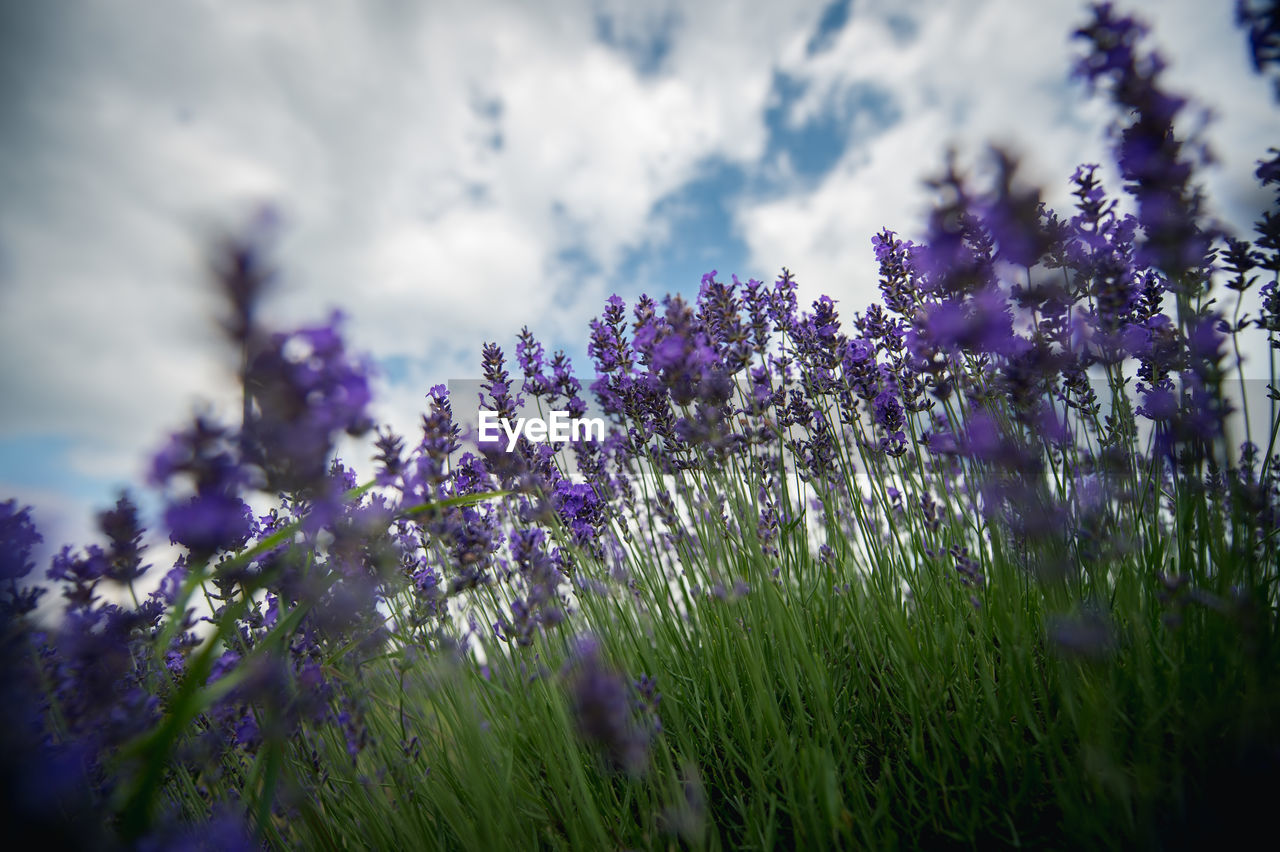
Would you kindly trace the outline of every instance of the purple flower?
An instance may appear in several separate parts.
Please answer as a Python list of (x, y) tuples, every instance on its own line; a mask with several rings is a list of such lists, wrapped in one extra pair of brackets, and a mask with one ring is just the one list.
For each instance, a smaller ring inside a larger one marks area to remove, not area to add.
[(564, 401), (565, 408), (571, 418), (580, 418), (586, 414), (587, 405), (580, 395), (582, 387), (580, 382), (574, 375), (571, 359), (561, 350), (556, 350), (551, 359), (550, 400), (553, 404), (560, 400)]
[(496, 545), (492, 518), (475, 507), (447, 509), (443, 515), (429, 524), (430, 531), (447, 547), (455, 573), (449, 587), (450, 594), (486, 584), (491, 580), (488, 571)]
[(743, 301), (747, 309), (748, 321), (752, 350), (755, 355), (763, 358), (769, 346), (769, 339), (772, 329), (772, 324), (769, 317), (770, 294), (762, 282), (750, 278), (744, 288)]
[(798, 306), (797, 291), (798, 286), (789, 270), (784, 267), (771, 292), (768, 314), (774, 325), (780, 332), (788, 333), (796, 327)]
[(279, 220), (274, 209), (268, 207), (258, 210), (243, 235), (224, 240), (218, 247), (213, 258), (213, 270), (222, 294), (230, 311), (223, 321), (223, 328), (232, 342), (242, 349), (248, 345), (257, 332), (257, 310), (265, 294), (275, 282), (276, 275), (267, 258), (272, 243), (278, 235)]
[(188, 475), (197, 491), (232, 491), (246, 484), (248, 478), (232, 453), (232, 445), (228, 438), (227, 430), (203, 416), (197, 416), (189, 428), (172, 436), (167, 444), (153, 458), (149, 481), (156, 485), (164, 485), (180, 474)]
[(564, 613), (560, 606), (558, 587), (564, 578), (552, 556), (546, 552), (546, 532), (537, 528), (522, 530), (513, 530), (509, 536), (511, 559), (520, 582), (524, 589), (524, 596), (512, 602), (512, 621), (498, 624), (504, 634), (521, 646), (531, 644), (536, 626), (554, 627), (564, 619)]
[(205, 559), (222, 549), (234, 549), (243, 545), (253, 530), (253, 516), (238, 494), (250, 479), (233, 452), (233, 446), (227, 431), (199, 415), (187, 430), (175, 434), (170, 441), (152, 460), (151, 482), (163, 486), (180, 477), (189, 480), (195, 494), (171, 499), (164, 511), (164, 521), (172, 542), (186, 545), (194, 558)]
[(930, 212), (926, 244), (915, 254), (915, 265), (923, 275), (921, 289), (941, 299), (958, 299), (977, 290), (994, 284), (994, 249), (991, 238), (974, 212), (974, 202), (961, 176), (957, 171), (954, 156), (949, 156), (945, 174), (929, 183), (940, 195), (940, 202)]
[(968, 299), (949, 299), (932, 304), (918, 316), (911, 342), (918, 357), (927, 357), (935, 350), (976, 354), (1013, 355), (1019, 352), (1020, 344), (1013, 330), (1007, 297), (994, 287), (981, 290)]
[(954, 433), (949, 431), (939, 432), (926, 433), (925, 441), (930, 453), (937, 455), (954, 455), (960, 453), (960, 443)]
[(849, 364), (861, 364), (874, 356), (874, 348), (868, 341), (861, 339), (849, 340), (847, 360)]
[(34, 610), (45, 590), (38, 587), (19, 588), (17, 581), (31, 573), (35, 566), (34, 550), (44, 540), (31, 519), (31, 507), (25, 507), (18, 511), (16, 501), (10, 500), (0, 503), (0, 617), (7, 615), (21, 615)]
[(1017, 163), (1008, 153), (994, 148), (992, 152), (997, 168), (997, 184), (994, 192), (981, 202), (983, 223), (996, 242), (999, 258), (1018, 267), (1029, 269), (1038, 264), (1053, 243), (1053, 236), (1045, 224), (1044, 210), (1037, 190), (1032, 188), (1015, 188), (1013, 178)]
[(267, 490), (292, 493), (311, 490), (325, 478), (335, 440), (341, 433), (358, 436), (372, 428), (366, 410), (372, 398), (368, 378), (370, 367), (349, 357), (338, 329), (343, 317), (335, 311), (327, 324), (274, 335), (250, 358), (246, 374), (246, 392), (249, 404), (244, 439), (247, 458), (265, 473)]
[(916, 269), (916, 246), (910, 241), (899, 240), (894, 232), (886, 228), (871, 238), (880, 271), (879, 286), (886, 308), (901, 316), (908, 317), (913, 315), (919, 299), (919, 275)]
[(121, 584), (127, 584), (142, 576), (148, 570), (141, 563), (143, 529), (138, 518), (138, 510), (128, 494), (124, 492), (118, 499), (114, 508), (98, 514), (98, 525), (110, 542), (107, 557), (109, 564), (109, 578)]
[(595, 489), (590, 483), (574, 483), (563, 479), (556, 483), (552, 499), (553, 504), (562, 522), (570, 529), (577, 544), (585, 546), (594, 543), (599, 535), (599, 531), (605, 520), (604, 505), (597, 494)]
[(603, 316), (590, 322), (591, 332), (587, 350), (589, 357), (594, 361), (597, 372), (603, 376), (619, 373), (625, 375), (629, 373), (634, 363), (634, 354), (625, 334), (625, 304), (621, 298), (615, 294), (609, 297)]
[(432, 387), (428, 397), (430, 404), (429, 410), (422, 418), (422, 437), (409, 459), (405, 461), (402, 479), (402, 502), (405, 508), (422, 504), (436, 498), (447, 477), (446, 471), (450, 458), (461, 446), (460, 429), (454, 421), (447, 389), (443, 384)]
[(887, 389), (876, 396), (873, 403), (874, 409), (874, 419), (876, 423), (888, 432), (896, 432), (904, 425), (905, 421), (901, 402), (896, 394)]
[(651, 717), (660, 731), (660, 722), (657, 718), (657, 712), (662, 696), (659, 690), (655, 679), (646, 674), (642, 674), (639, 678), (632, 682), (636, 696), (636, 707), (638, 711)]
[(598, 642), (593, 638), (587, 637), (579, 640), (568, 665), (569, 695), (574, 716), (580, 733), (584, 740), (601, 750), (614, 766), (634, 775), (643, 774), (649, 762), (649, 737), (638, 722), (631, 685), (624, 676), (607, 665), (603, 659)]
[(64, 546), (52, 560), (50, 567), (46, 573), (48, 579), (64, 584), (63, 594), (71, 607), (87, 609), (93, 605), (96, 599), (96, 586), (108, 573), (110, 567), (105, 554), (100, 547), (93, 545), (88, 547), (84, 555), (75, 555), (70, 546)]
[(955, 563), (955, 568), (963, 586), (970, 588), (982, 588), (987, 580), (982, 572), (980, 563), (971, 556), (969, 548), (961, 546), (953, 546), (948, 550)]
[(958, 453), (991, 466), (993, 470), (1027, 475), (1038, 471), (1042, 463), (1040, 457), (1031, 451), (1013, 434), (1003, 428), (997, 420), (984, 410), (974, 410), (969, 413), (963, 432), (958, 438), (954, 433), (944, 432), (933, 433), (927, 439), (931, 452), (945, 454)]
[(0, 791), (0, 812), (11, 835), (38, 838), (45, 847), (73, 849), (100, 845), (107, 848), (107, 821), (98, 801), (94, 801), (91, 772), (95, 755), (90, 745), (64, 737), (56, 739), (46, 735), (48, 698), (41, 693), (45, 673), (35, 664), (36, 637), (18, 627), (18, 622), (0, 616)]
[(1256, 283), (1257, 277), (1248, 275), (1253, 269), (1259, 268), (1264, 261), (1263, 256), (1248, 242), (1228, 235), (1225, 239), (1227, 246), (1221, 257), (1224, 270), (1233, 276), (1225, 285), (1230, 289), (1240, 293), (1247, 292)]
[(1067, 616), (1053, 616), (1048, 619), (1047, 628), (1048, 638), (1059, 653), (1068, 656), (1092, 660), (1104, 660), (1115, 648), (1114, 628), (1106, 616), (1094, 610), (1086, 610), (1080, 613)]
[(256, 852), (261, 849), (244, 817), (227, 807), (217, 807), (209, 818), (196, 823), (174, 821), (170, 824), (163, 825), (138, 841), (136, 847), (139, 852)]
[(342, 732), (345, 740), (347, 751), (354, 767), (357, 763), (358, 755), (368, 743), (369, 732), (367, 726), (363, 724), (363, 720), (355, 718), (349, 710), (344, 709), (338, 713), (335, 720)]
[(1123, 117), (1116, 123), (1116, 158), (1127, 189), (1137, 201), (1137, 218), (1145, 233), (1137, 260), (1160, 269), (1174, 282), (1180, 282), (1183, 275), (1203, 264), (1210, 243), (1199, 223), (1201, 200), (1191, 181), (1195, 165), (1209, 158), (1196, 138), (1191, 138), (1191, 148), (1199, 156), (1188, 156), (1186, 144), (1175, 134), (1174, 125), (1187, 100), (1167, 93), (1159, 85), (1165, 63), (1158, 54), (1141, 52), (1136, 45), (1148, 30), (1132, 17), (1115, 15), (1110, 2), (1092, 6), (1093, 19), (1075, 35), (1088, 43), (1088, 50), (1077, 66), (1076, 74), (1092, 87), (1107, 84), (1112, 100)]
[(194, 555), (208, 556), (220, 551), (240, 549), (247, 541), (254, 531), (254, 519), (250, 508), (242, 499), (228, 494), (211, 493), (194, 496), (187, 500), (169, 504), (164, 513), (164, 522), (170, 533), (170, 541), (183, 545)]
[(751, 331), (741, 320), (741, 303), (736, 295), (740, 284), (735, 274), (732, 279), (732, 283), (727, 285), (716, 280), (714, 270), (703, 276), (698, 299), (698, 319), (708, 331), (714, 347), (720, 353), (725, 367), (730, 374), (736, 374), (748, 366), (752, 356)]
[(388, 427), (378, 427), (374, 446), (376, 451), (374, 459), (377, 466), (376, 478), (379, 485), (394, 485), (404, 471), (404, 440)]
[(637, 324), (634, 341), (642, 360), (667, 388), (674, 403), (680, 406), (688, 405), (699, 399), (722, 404), (727, 398), (728, 382), (722, 380), (725, 369), (713, 345), (707, 329), (680, 296), (669, 296), (664, 300), (665, 312), (663, 318), (653, 316)]
[[(124, 609), (110, 603), (97, 606), (74, 606), (68, 609), (51, 636), (44, 663), (45, 674), (54, 694), (60, 716), (60, 740), (83, 746), (91, 756), (90, 766), (107, 757), (114, 748), (146, 731), (160, 719), (158, 699), (144, 688), (143, 663), (151, 657), (146, 635), (156, 626), (164, 611), (159, 608)], [(104, 777), (102, 783), (109, 785), (111, 779)]]
[(1236, 0), (1236, 23), (1247, 30), (1250, 55), (1256, 72), (1260, 74), (1271, 74), (1276, 99), (1280, 100), (1280, 6), (1273, 0)]
[(510, 376), (505, 367), (505, 357), (501, 348), (495, 343), (485, 343), (482, 348), (482, 367), (484, 378), (481, 388), (480, 402), (481, 406), (496, 412), (501, 419), (515, 419), (517, 411), (524, 403), (524, 398), (511, 393)]
[(545, 366), (543, 345), (535, 339), (526, 325), (520, 331), (516, 348), (516, 358), (524, 376), (522, 391), (535, 398), (547, 396), (550, 392), (550, 383), (544, 373)]
[(0, 581), (12, 581), (26, 576), (34, 569), (33, 550), (44, 540), (31, 519), (31, 506), (18, 510), (16, 501), (9, 500), (0, 504)]
[(811, 398), (832, 393), (837, 393), (841, 390), (838, 373), (842, 361), (846, 353), (846, 338), (840, 331), (839, 317), (833, 300), (824, 296), (812, 303), (813, 312), (806, 312), (792, 330), (791, 335), (795, 343), (797, 361), (801, 368), (800, 382)]

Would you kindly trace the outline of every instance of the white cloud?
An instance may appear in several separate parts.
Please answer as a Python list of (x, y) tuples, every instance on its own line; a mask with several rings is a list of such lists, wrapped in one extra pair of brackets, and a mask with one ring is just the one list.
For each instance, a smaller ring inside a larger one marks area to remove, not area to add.
[[(375, 351), (384, 347), (394, 353), (418, 350), (421, 336), (444, 333), (466, 338), (496, 327), (515, 328), (527, 315), (541, 315), (550, 294), (539, 288), (545, 257), (538, 236), (516, 219), (498, 209), (461, 209), (430, 223), (404, 221), (389, 228), (371, 244), (371, 283), (364, 292), (369, 318), (380, 337), (374, 340)], [(431, 317), (447, 318), (447, 324), (430, 322)]]
[[(382, 384), (378, 413), (411, 434), (429, 384), (476, 373), (481, 340), (505, 341), (525, 322), (552, 341), (582, 343), (587, 321), (613, 286), (617, 263), (628, 247), (661, 242), (665, 225), (651, 218), (655, 201), (682, 186), (708, 156), (751, 162), (766, 140), (761, 113), (781, 32), (801, 38), (818, 9), (766, 9), (746, 17), (727, 7), (667, 7), (640, 14), (627, 3), (611, 11), (615, 33), (636, 44), (668, 39), (661, 73), (635, 67), (636, 53), (600, 44), (593, 3), (429, 5), (357, 2), (246, 4), (191, 2), (146, 9), (90, 2), (73, 17), (44, 6), (6, 15), (12, 110), (0, 132), (6, 200), (0, 212), (0, 241), (5, 261), (0, 317), (7, 403), (0, 418), (0, 440), (58, 434), (72, 441), (63, 465), (88, 481), (136, 481), (157, 443), (201, 400), (234, 414), (231, 358), (217, 341), (204, 250), (218, 230), (239, 222), (259, 201), (277, 202), (286, 223), (277, 258), (283, 276), (267, 316), (286, 325), (321, 319), (331, 305), (345, 308), (354, 347), (408, 363), (405, 384)], [(591, 262), (587, 272), (557, 262), (566, 249)]]
[[(885, 225), (909, 237), (921, 237), (929, 193), (921, 181), (941, 168), (947, 148), (956, 145), (962, 166), (980, 161), (987, 143), (999, 143), (1021, 156), (1020, 177), (1045, 188), (1047, 201), (1062, 210), (1069, 206), (1066, 180), (1077, 163), (1109, 160), (1103, 131), (1110, 114), (1100, 99), (1089, 100), (1082, 86), (1067, 82), (1078, 49), (1068, 35), (1088, 18), (1083, 5), (1073, 2), (1024, 3), (1017, 0), (991, 0), (982, 4), (956, 4), (927, 0), (905, 3), (883, 1), (857, 4), (849, 23), (828, 51), (810, 58), (797, 46), (786, 55), (782, 68), (809, 86), (787, 117), (797, 127), (825, 112), (854, 86), (872, 84), (894, 93), (901, 121), (877, 135), (853, 139), (836, 167), (817, 186), (802, 186), (777, 196), (746, 200), (736, 212), (757, 272), (789, 265), (810, 300), (821, 292), (843, 300), (845, 311), (859, 310), (876, 297), (876, 269), (869, 238)], [(1276, 123), (1259, 105), (1269, 102), (1266, 84), (1250, 74), (1242, 34), (1233, 27), (1229, 8), (1210, 12), (1202, 3), (1131, 3), (1153, 26), (1152, 44), (1162, 45), (1171, 62), (1166, 85), (1212, 105), (1219, 116), (1210, 140), (1234, 171), (1206, 173), (1211, 197), (1220, 200), (1219, 214), (1240, 224), (1248, 222), (1256, 195), (1240, 177), (1268, 145)], [(904, 45), (894, 38), (887, 16), (908, 14), (916, 25), (916, 36)], [(1112, 172), (1111, 189), (1119, 188)]]
[[(918, 182), (953, 138), (975, 148), (988, 138), (1016, 140), (1031, 156), (1034, 176), (1059, 186), (1075, 160), (1102, 155), (1095, 131), (1104, 112), (1062, 85), (1070, 55), (1065, 33), (1082, 15), (1075, 3), (911, 4), (919, 36), (902, 46), (885, 21), (902, 3), (855, 3), (849, 26), (816, 58), (804, 53), (825, 2), (739, 4), (590, 2), (431, 4), (380, 2), (189, 3), (87, 3), (70, 16), (48, 3), (5, 14), (4, 91), (8, 114), (0, 128), (0, 352), (6, 365), (0, 439), (50, 433), (71, 438), (70, 469), (92, 479), (136, 479), (148, 451), (202, 399), (234, 412), (230, 359), (217, 341), (203, 251), (211, 235), (265, 200), (278, 202), (286, 223), (277, 258), (284, 279), (267, 312), (280, 325), (319, 320), (335, 305), (346, 310), (353, 347), (407, 365), (401, 382), (382, 382), (377, 412), (411, 437), (429, 385), (478, 373), (480, 341), (510, 342), (525, 322), (551, 344), (583, 344), (587, 320), (622, 282), (618, 265), (628, 250), (687, 239), (653, 210), (713, 161), (739, 164), (787, 192), (749, 200), (737, 213), (753, 269), (721, 271), (770, 276), (788, 264), (806, 287), (863, 303), (875, 292), (869, 238), (884, 223), (914, 231), (924, 197)], [(787, 160), (763, 161), (769, 136), (765, 111), (779, 69), (812, 84), (789, 117), (797, 125), (838, 103), (851, 86), (871, 81), (898, 97), (904, 120), (880, 135), (861, 135), (818, 185), (792, 184)], [(1172, 83), (1265, 99), (1265, 83), (1248, 89), (1242, 36), (1192, 2), (1161, 8), (1156, 37), (1173, 45)], [(1260, 120), (1222, 102), (1221, 147), (1264, 149)], [(597, 16), (606, 16), (616, 49), (601, 43)], [(1248, 191), (1231, 183), (1228, 198), (1248, 198)], [(587, 263), (562, 263), (567, 250)]]

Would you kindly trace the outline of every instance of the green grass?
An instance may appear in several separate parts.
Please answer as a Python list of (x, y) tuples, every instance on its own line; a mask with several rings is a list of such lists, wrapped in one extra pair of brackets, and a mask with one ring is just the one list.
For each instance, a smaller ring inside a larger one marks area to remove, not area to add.
[[(1220, 513), (1202, 489), (1179, 489), (1170, 513), (1119, 507), (1136, 531), (1127, 542), (1103, 541), (1097, 555), (1074, 549), (1061, 576), (1036, 576), (1031, 567), (1056, 554), (1025, 552), (1001, 526), (938, 494), (943, 521), (931, 530), (918, 513), (894, 511), (882, 489), (870, 506), (849, 498), (860, 487), (847, 458), (844, 478), (817, 488), (812, 518), (787, 524), (769, 549), (754, 530), (760, 472), (713, 465), (666, 480), (687, 507), (724, 505), (724, 513), (692, 517), (672, 550), (646, 542), (643, 532), (663, 529), (642, 507), (627, 545), (628, 582), (611, 582), (604, 591), (578, 591), (571, 620), (522, 648), (501, 643), (482, 627), (469, 637), (486, 668), (468, 652), (393, 638), (389, 651), (362, 661), (353, 651), (337, 656), (325, 670), (368, 727), (368, 745), (352, 760), (341, 731), (329, 723), (284, 746), (272, 771), (282, 808), (265, 821), (277, 845), (302, 848), (507, 849), (988, 848), (1159, 848), (1230, 829), (1255, 792), (1240, 788), (1249, 761), (1280, 743), (1274, 607), (1275, 559), (1217, 539)], [(622, 673), (657, 678), (661, 724), (644, 774), (620, 773), (578, 736), (566, 696), (565, 665), (571, 638), (587, 631), (598, 637), (605, 657)], [(1084, 607), (1098, 610), (1111, 626), (1110, 643), (1096, 653), (1073, 655), (1047, 639), (1052, 617), (1072, 617)], [(962, 586), (945, 546), (969, 545), (988, 579), (978, 590)], [(1162, 576), (1181, 572), (1206, 593), (1202, 603), (1163, 600)], [(900, 492), (916, 496), (932, 483), (909, 457), (893, 473)], [(1229, 585), (1247, 576), (1257, 591), (1251, 609), (1231, 603)], [(474, 612), (491, 615), (504, 604), (498, 587), (469, 602)], [(577, 550), (577, 574), (607, 578), (609, 566)], [(785, 505), (800, 496), (794, 474), (781, 470), (778, 500)], [(868, 465), (852, 442), (843, 452)], [(818, 557), (817, 530), (831, 555)], [(1238, 529), (1232, 541), (1249, 540), (1254, 531)], [(245, 795), (269, 790), (254, 780)]]

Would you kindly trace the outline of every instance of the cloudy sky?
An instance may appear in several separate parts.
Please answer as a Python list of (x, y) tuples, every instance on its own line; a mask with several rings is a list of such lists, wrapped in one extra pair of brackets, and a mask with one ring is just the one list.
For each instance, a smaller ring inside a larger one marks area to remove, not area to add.
[[(1023, 156), (1023, 173), (1065, 206), (1065, 180), (1077, 162), (1105, 160), (1107, 110), (1068, 78), (1075, 50), (1067, 35), (1085, 19), (1083, 4), (1053, 0), (873, 0), (797, 2), (411, 2), (407, 0), (0, 3), (0, 388), (0, 495), (34, 503), (52, 538), (85, 538), (92, 507), (105, 505), (120, 484), (140, 481), (149, 452), (200, 403), (232, 412), (230, 362), (215, 333), (206, 263), (210, 241), (269, 201), (284, 222), (275, 257), (284, 279), (269, 308), (273, 322), (292, 326), (344, 309), (352, 342), (380, 364), (378, 415), (410, 433), (430, 384), (477, 375), (482, 341), (512, 343), (522, 324), (583, 364), (587, 323), (610, 294), (694, 294), (704, 271), (772, 280), (787, 265), (809, 299), (827, 292), (850, 313), (876, 294), (870, 238), (883, 225), (917, 236), (928, 196), (920, 180), (937, 170), (949, 145), (971, 164), (993, 140)], [(1224, 166), (1205, 175), (1218, 215), (1247, 224), (1264, 203), (1248, 180), (1252, 164), (1279, 136), (1266, 82), (1253, 77), (1227, 1), (1127, 3), (1147, 19), (1171, 64), (1168, 83), (1214, 109), (1209, 138)]]

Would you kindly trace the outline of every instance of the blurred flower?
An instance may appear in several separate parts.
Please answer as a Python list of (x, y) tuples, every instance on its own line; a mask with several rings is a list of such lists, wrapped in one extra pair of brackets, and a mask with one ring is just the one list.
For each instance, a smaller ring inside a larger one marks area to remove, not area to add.
[(8, 500), (0, 504), (0, 620), (12, 616), (19, 616), (34, 611), (46, 590), (40, 587), (19, 587), (18, 580), (30, 574), (35, 567), (34, 550), (44, 540), (31, 519), (31, 507), (24, 507), (19, 511), (15, 500)]
[(1201, 197), (1191, 182), (1195, 165), (1210, 159), (1196, 136), (1187, 145), (1175, 132), (1175, 124), (1187, 101), (1162, 89), (1160, 78), (1166, 63), (1156, 52), (1142, 52), (1137, 45), (1148, 29), (1132, 17), (1117, 15), (1109, 2), (1092, 6), (1093, 20), (1075, 34), (1089, 45), (1075, 72), (1091, 87), (1105, 85), (1122, 116), (1115, 125), (1117, 162), (1137, 205), (1137, 217), (1144, 234), (1137, 258), (1143, 263), (1158, 268), (1181, 287), (1183, 275), (1202, 266), (1209, 247), (1208, 234), (1200, 227)]
[(251, 356), (246, 373), (246, 390), (250, 404), (244, 437), (248, 461), (258, 466), (266, 476), (265, 489), (273, 492), (302, 493), (316, 488), (325, 478), (336, 437), (343, 433), (359, 437), (372, 427), (366, 409), (371, 399), (368, 375), (371, 367), (349, 357), (338, 329), (343, 317), (335, 311), (326, 324), (273, 335)]
[(1109, 656), (1115, 648), (1116, 639), (1113, 624), (1105, 615), (1093, 609), (1087, 609), (1076, 614), (1052, 616), (1047, 620), (1047, 635), (1054, 648), (1063, 655), (1090, 660), (1102, 660)]
[(164, 521), (170, 532), (172, 542), (185, 546), (193, 554), (209, 555), (222, 550), (237, 550), (247, 542), (253, 530), (253, 517), (249, 506), (242, 500), (232, 495), (214, 493), (194, 496), (185, 501), (173, 503), (165, 510)]
[(1236, 0), (1236, 22), (1247, 31), (1251, 58), (1256, 71), (1261, 74), (1270, 73), (1274, 85), (1275, 97), (1280, 101), (1280, 4), (1273, 0)]
[(638, 723), (632, 692), (628, 680), (604, 663), (598, 642), (592, 636), (578, 639), (568, 664), (569, 694), (574, 716), (583, 739), (601, 750), (615, 767), (634, 775), (644, 774), (649, 760), (648, 736)]
[(195, 559), (206, 559), (220, 550), (238, 548), (246, 542), (253, 529), (252, 512), (238, 496), (250, 479), (239, 463), (227, 431), (203, 416), (197, 416), (190, 427), (172, 436), (168, 444), (154, 457), (150, 477), (153, 484), (166, 485), (180, 476), (186, 479), (195, 493), (187, 497), (176, 497), (170, 500), (164, 511), (164, 521), (172, 542), (186, 546)]

